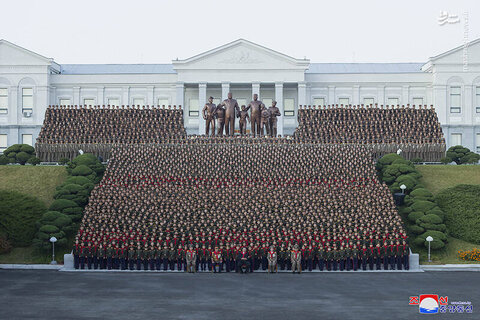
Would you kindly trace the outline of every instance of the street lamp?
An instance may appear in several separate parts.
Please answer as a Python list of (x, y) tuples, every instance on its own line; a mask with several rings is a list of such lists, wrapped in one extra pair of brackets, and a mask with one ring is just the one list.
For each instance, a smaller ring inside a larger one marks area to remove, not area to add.
[(54, 244), (57, 240), (57, 238), (53, 236), (48, 240), (52, 243), (52, 260), (50, 264), (55, 265), (58, 263), (55, 261), (55, 257)]
[(432, 240), (433, 242), (433, 238), (430, 236), (429, 235), (426, 239), (426, 240), (428, 243), (428, 262), (431, 262), (430, 251), (430, 244)]
[(402, 184), (400, 187), (401, 191), (402, 189), (402, 194), (406, 193), (405, 192), (406, 187), (407, 189), (406, 185)]

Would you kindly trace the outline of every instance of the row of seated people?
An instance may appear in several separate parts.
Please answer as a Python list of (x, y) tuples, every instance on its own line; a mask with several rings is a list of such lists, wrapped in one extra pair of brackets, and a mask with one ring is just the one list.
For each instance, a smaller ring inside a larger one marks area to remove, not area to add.
[[(168, 250), (177, 250), (182, 238), (208, 248), (208, 239), (215, 239), (214, 246), (222, 244), (231, 248), (241, 246), (255, 251), (271, 244), (278, 248), (287, 248), (295, 242), (302, 245), (314, 241), (321, 243), (324, 251), (359, 250), (371, 239), (394, 245), (401, 244), (406, 240), (406, 233), (387, 186), (378, 182), (370, 148), (364, 145), (306, 144), (290, 144), (288, 139), (264, 139), (262, 143), (249, 142), (257, 139), (210, 138), (218, 143), (210, 143), (207, 138), (189, 140), (184, 144), (138, 145), (131, 146), (119, 145), (114, 148), (103, 179), (92, 191), (76, 240), (84, 246), (112, 246), (116, 249), (131, 248), (144, 250), (145, 245), (166, 246)], [(381, 253), (382, 260), (386, 253)]]
[(299, 270), (341, 271), (374, 270), (409, 270), (409, 264), (408, 256), (409, 250), (406, 240), (385, 242), (381, 239), (372, 239), (365, 241), (363, 245), (352, 243), (344, 247), (324, 250), (324, 242), (312, 240), (309, 244), (300, 244), (297, 249), (290, 243), (286, 246), (265, 245), (257, 248), (223, 245), (212, 247), (214, 240), (208, 246), (199, 242), (180, 240), (178, 246), (158, 243), (153, 242), (149, 245), (135, 247), (122, 245), (118, 248), (110, 242), (105, 248), (102, 244), (82, 243), (76, 242), (73, 248), (75, 269), (177, 271), (190, 271), (188, 267), (191, 263), (193, 273), (199, 271), (228, 272), (239, 272), (244, 264), (248, 267), (247, 272), (253, 272), (259, 270), (273, 272), (287, 270), (292, 270), (296, 263), (295, 259), (300, 260)]
[(348, 105), (350, 106), (300, 106), (298, 113), (298, 126), (294, 134), (295, 138), (305, 141), (318, 140), (324, 143), (332, 142), (337, 143), (381, 143), (444, 144), (443, 133), (434, 108), (419, 108), (407, 106), (395, 107), (371, 106), (365, 107)]
[(166, 137), (179, 136), (185, 136), (186, 132), (183, 123), (183, 110), (174, 106), (164, 107), (133, 107), (125, 106), (114, 108), (96, 106), (91, 108), (84, 106), (49, 106), (46, 111), (44, 123), (36, 142), (41, 144), (90, 143), (137, 143), (142, 140), (148, 143), (155, 143)]

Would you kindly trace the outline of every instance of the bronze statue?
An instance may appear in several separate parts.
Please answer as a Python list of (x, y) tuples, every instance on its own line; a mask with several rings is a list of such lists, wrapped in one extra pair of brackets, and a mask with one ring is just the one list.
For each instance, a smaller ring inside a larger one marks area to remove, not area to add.
[(247, 109), (246, 109), (245, 105), (242, 105), (241, 108), (239, 115), (240, 121), (239, 119), (240, 130), (240, 134), (242, 135), (246, 135), (246, 129), (247, 119), (249, 123), (250, 121), (250, 120)]
[(222, 102), (216, 107), (225, 107), (225, 134), (228, 135), (233, 136), (234, 134), (235, 122), (235, 118), (239, 111), (239, 107), (237, 102), (236, 100), (232, 98), (232, 93), (228, 93), (228, 98)]
[(210, 102), (206, 103), (202, 111), (202, 115), (204, 120), (206, 120), (205, 135), (208, 136), (209, 134), (210, 125), (211, 127), (211, 135), (214, 136), (215, 134), (215, 116), (216, 106), (213, 102), (213, 97), (209, 97), (208, 101)]
[(217, 135), (222, 136), (223, 134), (224, 127), (225, 123), (225, 108), (219, 104), (216, 108), (214, 113), (217, 119), (218, 128)]
[(261, 114), (260, 123), (261, 129), (260, 133), (263, 137), (264, 133), (264, 127), (266, 130), (266, 135), (270, 135), (269, 128), (269, 123), (270, 113), (266, 107), (262, 104), (261, 109)]
[(272, 104), (272, 106), (268, 108), (270, 118), (269, 119), (268, 125), (271, 138), (272, 137), (276, 137), (277, 135), (277, 117), (282, 115), (281, 114), (279, 110), (277, 106), (276, 108), (277, 101), (273, 101)]
[(248, 111), (251, 107), (251, 113), (250, 117), (251, 129), (253, 136), (258, 135), (260, 134), (261, 122), (260, 124), (261, 116), (261, 106), (263, 105), (262, 101), (258, 100), (258, 94), (254, 94), (253, 96), (253, 100), (249, 103), (246, 109)]

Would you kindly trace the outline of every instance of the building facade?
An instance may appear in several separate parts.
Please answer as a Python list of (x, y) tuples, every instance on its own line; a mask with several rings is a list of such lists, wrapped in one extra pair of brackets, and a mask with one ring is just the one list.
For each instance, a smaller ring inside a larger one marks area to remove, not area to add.
[(298, 105), (376, 105), (381, 108), (390, 105), (434, 105), (445, 135), (447, 147), (460, 144), (480, 153), (480, 39), (471, 42), (419, 63), (312, 63), (307, 59), (296, 59), (246, 40), (240, 39), (184, 60), (174, 60), (169, 64), (126, 64), (84, 65), (62, 64), (4, 40), (0, 40), (0, 152), (10, 145), (18, 143), (34, 144), (42, 125), (47, 105), (181, 105), (184, 110), (184, 123), (189, 134), (204, 134), (205, 124), (201, 116), (203, 106), (209, 96), (213, 96), (216, 104), (226, 97), (229, 91), (240, 104), (248, 104), (255, 92), (268, 108), (275, 99), (282, 115), (279, 119), (278, 134), (292, 134), (297, 125)]

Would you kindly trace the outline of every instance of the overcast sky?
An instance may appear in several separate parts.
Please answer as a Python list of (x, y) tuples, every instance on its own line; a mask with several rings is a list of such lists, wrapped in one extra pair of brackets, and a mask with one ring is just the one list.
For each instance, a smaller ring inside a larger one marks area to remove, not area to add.
[[(307, 58), (314, 62), (425, 62), (428, 58), (463, 44), (465, 37), (464, 13), (468, 11), (468, 41), (480, 38), (480, 0), (414, 0), (388, 1), (384, 0), (354, 1), (315, 1), (293, 0), (286, 1), (236, 0), (177, 0), (173, 1), (121, 0), (70, 1), (66, 0), (11, 0), (3, 2), (0, 23), (0, 39), (4, 39), (62, 63), (170, 63), (174, 58), (184, 59), (240, 38), (246, 39), (297, 58)], [(439, 25), (438, 19), (442, 10), (459, 17), (460, 23)]]

